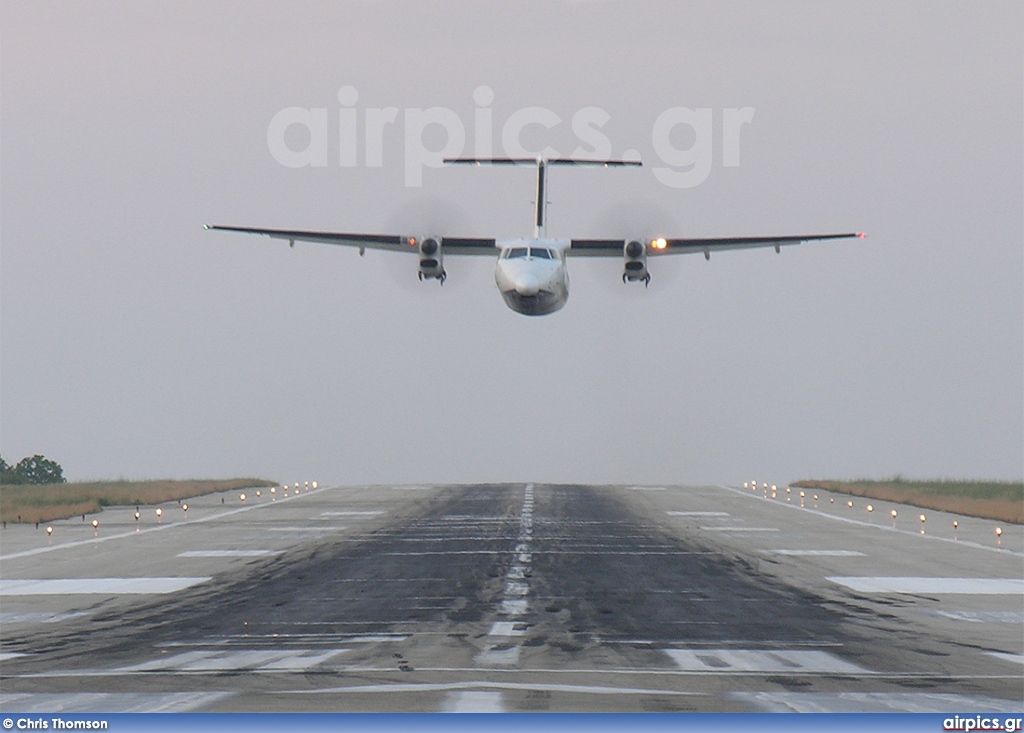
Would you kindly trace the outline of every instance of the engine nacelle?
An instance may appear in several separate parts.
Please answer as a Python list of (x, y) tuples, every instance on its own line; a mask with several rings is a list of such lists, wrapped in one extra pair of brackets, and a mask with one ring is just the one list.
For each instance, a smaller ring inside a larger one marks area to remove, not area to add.
[(643, 240), (626, 240), (623, 249), (624, 267), (622, 276), (623, 282), (630, 282), (643, 281), (645, 285), (649, 283), (650, 277), (647, 266), (647, 248)]
[(418, 276), (420, 280), (427, 279), (438, 279), (443, 285), (446, 275), (443, 264), (443, 239), (438, 236), (428, 236), (420, 239), (418, 244), (419, 264)]

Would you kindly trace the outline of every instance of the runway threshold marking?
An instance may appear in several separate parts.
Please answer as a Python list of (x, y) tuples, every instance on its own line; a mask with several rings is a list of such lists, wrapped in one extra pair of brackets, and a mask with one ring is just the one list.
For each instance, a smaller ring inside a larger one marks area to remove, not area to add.
[(816, 650), (786, 650), (698, 649), (664, 649), (664, 653), (670, 657), (680, 669), (693, 672), (714, 673), (732, 673), (739, 672), (812, 674), (864, 674), (868, 671), (857, 665), (842, 660), (827, 652)]
[(855, 591), (867, 593), (884, 593), (982, 595), (1024, 595), (1024, 579), (994, 578), (920, 577), (862, 577), (828, 576), (827, 580)]

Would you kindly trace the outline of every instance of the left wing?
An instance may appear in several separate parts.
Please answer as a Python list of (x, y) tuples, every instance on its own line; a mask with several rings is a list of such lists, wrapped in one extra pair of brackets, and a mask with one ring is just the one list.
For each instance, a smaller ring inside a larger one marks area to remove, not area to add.
[[(369, 249), (418, 253), (416, 236), (322, 232), (295, 230), (265, 229), (214, 225), (204, 225), (204, 229), (236, 232), (250, 234), (257, 234), (288, 241), (293, 247), (295, 241), (302, 241), (327, 244), (355, 246), (361, 250)], [(456, 238), (442, 237), (445, 255), (497, 255), (494, 238)]]
[[(661, 238), (641, 240), (650, 255), (697, 253), (703, 253), (709, 258), (712, 251), (766, 247), (774, 247), (777, 253), (782, 245), (798, 244), (807, 241), (850, 238), (862, 238), (866, 235), (862, 233), (853, 233), (773, 236), (765, 237), (691, 238)], [(576, 256), (622, 257), (625, 239), (572, 239), (569, 254)]]

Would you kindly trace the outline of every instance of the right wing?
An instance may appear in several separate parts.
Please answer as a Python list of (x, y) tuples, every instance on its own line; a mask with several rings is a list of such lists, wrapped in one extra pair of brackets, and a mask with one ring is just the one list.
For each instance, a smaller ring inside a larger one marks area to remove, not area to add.
[[(757, 237), (687, 238), (662, 238), (647, 240), (640, 239), (650, 255), (702, 253), (708, 258), (711, 252), (736, 249), (744, 249), (764, 247), (774, 247), (778, 252), (779, 246), (797, 244), (808, 241), (849, 238), (864, 238), (864, 233), (844, 233), (838, 234), (794, 235)], [(576, 256), (622, 257), (625, 239), (572, 239), (569, 254)]]
[[(364, 249), (417, 253), (417, 238), (409, 236), (370, 234), (322, 232), (298, 230), (267, 229), (212, 225), (204, 225), (204, 229), (236, 232), (250, 234), (257, 234), (288, 241), (291, 246), (296, 241), (302, 241), (327, 244), (352, 246)], [(456, 238), (441, 237), (445, 255), (497, 255), (494, 238)]]

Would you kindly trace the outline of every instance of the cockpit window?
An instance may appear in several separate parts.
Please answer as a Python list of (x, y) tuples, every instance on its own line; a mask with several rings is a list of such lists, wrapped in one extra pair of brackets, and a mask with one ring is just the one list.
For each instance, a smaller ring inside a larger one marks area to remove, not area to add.
[(552, 256), (550, 250), (543, 248), (532, 247), (530, 252), (531, 256), (535, 258), (552, 259)]
[(507, 258), (511, 259), (514, 258), (523, 258), (527, 257), (528, 253), (528, 248), (524, 247), (515, 247), (508, 250)]

